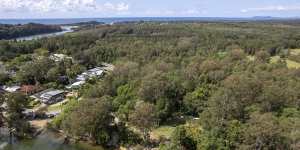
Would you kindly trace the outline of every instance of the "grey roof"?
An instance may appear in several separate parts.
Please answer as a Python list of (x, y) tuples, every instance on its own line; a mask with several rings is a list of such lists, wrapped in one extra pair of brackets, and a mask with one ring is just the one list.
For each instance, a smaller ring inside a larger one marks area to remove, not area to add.
[(101, 76), (104, 72), (105, 71), (101, 68), (99, 67), (95, 67), (97, 68), (90, 69), (86, 71), (79, 75), (78, 74), (76, 80), (79, 81), (84, 81), (91, 78), (98, 76)]
[(46, 93), (43, 93), (47, 95), (53, 96), (64, 93), (64, 91), (60, 90), (53, 90), (55, 91), (50, 91)]
[(49, 98), (56, 95), (64, 93), (64, 91), (60, 90), (50, 89), (46, 89), (48, 90), (43, 91), (32, 96), (32, 97), (37, 98)]

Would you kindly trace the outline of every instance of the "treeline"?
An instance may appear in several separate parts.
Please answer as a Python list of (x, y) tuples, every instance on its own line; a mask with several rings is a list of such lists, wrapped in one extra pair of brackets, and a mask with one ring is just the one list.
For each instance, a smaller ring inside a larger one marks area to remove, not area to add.
[(59, 27), (61, 26), (47, 25), (31, 23), (28, 23), (30, 24), (20, 25), (16, 25), (0, 24), (0, 40), (3, 39), (14, 39), (20, 37), (35, 35), (39, 34), (56, 32), (61, 31), (63, 30)]
[[(124, 55), (137, 59), (146, 60), (140, 57), (144, 56), (144, 54), (151, 55), (155, 54), (155, 49), (160, 51), (160, 55), (178, 55), (178, 54), (182, 55), (191, 50), (197, 51), (201, 51), (201, 53), (211, 53), (217, 51), (225, 51), (234, 48), (238, 48), (243, 49), (246, 53), (254, 55), (256, 51), (265, 50), (269, 52), (273, 55), (277, 54), (288, 48), (295, 48), (299, 47), (299, 40), (300, 38), (299, 27), (297, 23), (273, 23), (251, 22), (249, 23), (175, 23), (171, 24), (147, 23), (131, 24), (108, 26), (101, 25), (90, 30), (86, 31), (82, 31), (78, 33), (73, 34), (77, 36), (67, 36), (32, 42), (39, 46), (35, 48), (39, 48), (42, 47), (50, 50), (51, 52), (64, 50), (64, 53), (70, 54), (74, 56), (85, 56), (85, 53), (92, 51), (91, 49), (99, 45), (106, 45), (105, 48), (109, 47), (113, 49), (118, 53)], [(22, 47), (23, 44), (12, 42), (2, 42), (0, 45), (2, 53), (3, 53), (2, 57), (6, 58), (6, 53), (10, 52), (7, 56), (14, 54), (24, 53), (28, 52), (27, 48), (21, 52), (14, 52), (14, 48)], [(136, 41), (145, 43), (141, 47), (138, 42)], [(132, 48), (129, 50), (124, 48)], [(135, 54), (137, 56), (131, 56)]]

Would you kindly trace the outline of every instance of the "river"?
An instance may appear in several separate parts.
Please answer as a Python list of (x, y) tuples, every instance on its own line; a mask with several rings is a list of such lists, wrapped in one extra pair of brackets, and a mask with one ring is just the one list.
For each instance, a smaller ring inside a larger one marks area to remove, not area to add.
[(51, 131), (47, 131), (43, 133), (35, 138), (30, 140), (25, 140), (13, 142), (15, 143), (11, 145), (6, 144), (8, 143), (6, 142), (0, 141), (0, 150), (103, 150), (103, 148), (98, 146), (93, 146), (89, 144), (81, 142), (80, 142), (76, 144), (64, 144), (64, 140), (62, 137), (55, 133)]
[(75, 31), (73, 29), (78, 27), (76, 26), (61, 26), (62, 30), (63, 31), (51, 33), (41, 34), (29, 36), (21, 37), (15, 39), (18, 41), (26, 41), (31, 40), (38, 39), (46, 37), (53, 37), (61, 35)]

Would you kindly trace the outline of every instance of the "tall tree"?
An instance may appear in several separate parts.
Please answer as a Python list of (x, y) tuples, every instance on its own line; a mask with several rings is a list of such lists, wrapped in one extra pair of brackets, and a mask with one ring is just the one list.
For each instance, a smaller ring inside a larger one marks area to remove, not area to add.
[(15, 136), (19, 138), (23, 138), (29, 136), (30, 132), (31, 134), (31, 129), (29, 123), (26, 121), (24, 113), (23, 113), (25, 108), (26, 109), (28, 106), (29, 102), (28, 98), (24, 95), (19, 93), (9, 93), (5, 95), (5, 102), (7, 105), (6, 109), (5, 110), (6, 114), (5, 115), (5, 123), (7, 127), (8, 127), (10, 132), (10, 137)]
[(87, 99), (80, 101), (80, 102), (76, 108), (72, 111), (62, 123), (62, 127), (70, 136), (75, 137), (86, 137), (86, 136), (97, 144), (106, 145), (110, 139), (111, 138), (110, 127), (113, 120), (111, 103), (109, 97), (103, 97), (99, 99)]
[(146, 143), (148, 143), (150, 139), (149, 139), (150, 137), (149, 132), (156, 126), (158, 122), (158, 118), (156, 114), (155, 106), (151, 104), (146, 102), (141, 101), (136, 104), (134, 112), (133, 111), (129, 118), (129, 119), (132, 125), (136, 127), (141, 130), (143, 134), (143, 138)]

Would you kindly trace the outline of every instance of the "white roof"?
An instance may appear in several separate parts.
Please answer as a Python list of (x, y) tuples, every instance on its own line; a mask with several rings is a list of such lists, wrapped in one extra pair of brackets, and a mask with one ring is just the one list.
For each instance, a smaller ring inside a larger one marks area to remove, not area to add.
[(85, 81), (79, 81), (77, 82), (76, 82), (72, 84), (71, 85), (66, 87), (67, 89), (71, 89), (75, 87), (78, 87), (86, 83)]
[(76, 80), (80, 81), (84, 81), (88, 79), (93, 77), (100, 76), (104, 73), (104, 70), (102, 68), (98, 67), (91, 69), (85, 72), (84, 72), (81, 74), (77, 76)]
[(17, 91), (22, 87), (18, 86), (13, 86), (7, 87), (9, 86), (4, 86), (3, 89), (8, 92), (15, 92)]
[(86, 76), (84, 75), (78, 75), (76, 79), (76, 80), (81, 81), (85, 81), (86, 80)]
[(64, 59), (72, 59), (72, 57), (70, 57), (64, 54), (52, 54), (50, 57), (50, 59), (52, 59), (56, 61), (62, 61)]

